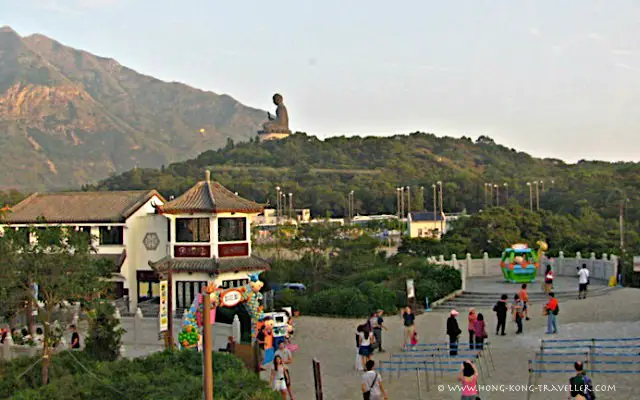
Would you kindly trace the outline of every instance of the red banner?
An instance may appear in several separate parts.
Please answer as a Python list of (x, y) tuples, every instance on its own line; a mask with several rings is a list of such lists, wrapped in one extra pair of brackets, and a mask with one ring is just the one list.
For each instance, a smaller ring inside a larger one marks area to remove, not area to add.
[(218, 258), (228, 257), (232, 257), (247, 256), (249, 255), (249, 243), (238, 243), (236, 244), (222, 244), (218, 245)]
[(179, 258), (185, 257), (202, 258), (209, 258), (211, 254), (211, 250), (209, 245), (200, 245), (198, 246), (194, 245), (190, 246), (176, 245), (174, 248), (174, 257)]

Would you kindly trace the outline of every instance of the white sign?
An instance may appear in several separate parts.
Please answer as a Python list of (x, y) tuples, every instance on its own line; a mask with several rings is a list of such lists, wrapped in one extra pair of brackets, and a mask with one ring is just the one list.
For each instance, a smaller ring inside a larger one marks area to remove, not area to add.
[(240, 303), (242, 299), (242, 294), (239, 290), (235, 289), (231, 289), (224, 292), (221, 296), (221, 305), (225, 307), (233, 307)]
[(633, 261), (633, 271), (636, 272), (640, 272), (640, 256), (634, 256)]
[(164, 332), (168, 330), (168, 309), (169, 305), (168, 303), (169, 299), (168, 292), (168, 281), (164, 280), (160, 282), (160, 298), (159, 321), (159, 331)]
[(414, 284), (414, 280), (412, 279), (407, 279), (406, 283), (407, 291), (407, 297), (410, 298), (414, 298), (415, 296)]

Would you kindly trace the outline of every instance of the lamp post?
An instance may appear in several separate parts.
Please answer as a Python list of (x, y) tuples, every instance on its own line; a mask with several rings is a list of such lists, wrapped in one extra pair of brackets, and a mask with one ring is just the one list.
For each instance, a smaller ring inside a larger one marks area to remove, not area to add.
[(540, 201), (539, 192), (539, 182), (537, 181), (532, 182), (534, 183), (536, 190), (536, 211), (538, 211), (540, 210), (539, 199)]
[(422, 204), (421, 205), (421, 210), (424, 210), (426, 208), (425, 205), (424, 190), (424, 186), (420, 186), (421, 200)]
[(439, 187), (440, 195), (440, 203), (441, 223), (441, 227), (440, 234), (442, 235), (444, 232), (444, 219), (443, 200), (443, 183), (442, 181), (438, 181), (437, 183)]
[(401, 217), (400, 202), (400, 194), (399, 192), (400, 190), (397, 186), (396, 189), (396, 201), (397, 211), (396, 213), (397, 215), (399, 221)]
[(509, 194), (508, 187), (509, 189), (509, 184), (505, 182), (503, 185), (504, 185), (505, 189), (505, 195), (506, 203), (508, 203), (509, 199)]
[(408, 216), (408, 215), (411, 211), (411, 199), (410, 186), (408, 186), (406, 187), (407, 191), (407, 218)]
[(485, 182), (484, 185), (484, 207), (487, 208), (488, 198), (488, 190), (487, 192), (488, 187), (488, 183)]
[(289, 219), (291, 220), (293, 217), (293, 206), (292, 193), (289, 193)]
[(278, 185), (276, 188), (277, 197), (276, 200), (276, 225), (279, 225), (280, 209), (280, 193), (281, 189)]
[(494, 187), (496, 190), (496, 206), (500, 207), (499, 196), (499, 185), (495, 184)]
[(433, 194), (433, 212), (434, 220), (437, 220), (437, 201), (436, 184), (432, 184)]
[(541, 187), (541, 191), (544, 193), (545, 191), (544, 180), (540, 180)]
[(531, 182), (528, 182), (526, 183), (529, 188), (529, 200), (530, 210), (532, 213), (533, 209), (533, 188)]

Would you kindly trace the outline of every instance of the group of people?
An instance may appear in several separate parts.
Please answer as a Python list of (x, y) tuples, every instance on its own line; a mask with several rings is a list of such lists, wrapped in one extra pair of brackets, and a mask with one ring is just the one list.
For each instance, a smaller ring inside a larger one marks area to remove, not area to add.
[(367, 362), (370, 361), (375, 350), (381, 353), (385, 351), (382, 347), (382, 332), (388, 328), (384, 325), (383, 310), (377, 310), (376, 312), (372, 313), (367, 321), (357, 327), (355, 336), (357, 353), (356, 360), (356, 369), (361, 371), (366, 369)]
[[(44, 341), (44, 332), (42, 328), (38, 326), (35, 330), (35, 333), (31, 334), (28, 328), (25, 327), (20, 330), (16, 329), (11, 330), (8, 328), (4, 328), (0, 329), (0, 344), (4, 344), (6, 342), (12, 343), (17, 345), (32, 346), (42, 346)], [(75, 350), (80, 349), (80, 336), (75, 325), (70, 325), (70, 331), (72, 332), (71, 339), (69, 346), (70, 349)], [(61, 344), (64, 345), (64, 338), (61, 338)]]

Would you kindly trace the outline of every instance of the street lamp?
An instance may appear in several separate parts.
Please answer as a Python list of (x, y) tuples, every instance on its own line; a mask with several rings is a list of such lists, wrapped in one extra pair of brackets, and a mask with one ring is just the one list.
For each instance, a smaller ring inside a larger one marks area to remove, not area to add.
[(280, 212), (281, 207), (280, 204), (280, 199), (281, 201), (280, 193), (281, 189), (278, 185), (276, 188), (277, 195), (276, 202), (276, 224), (279, 224)]
[(495, 184), (494, 187), (496, 190), (496, 206), (498, 206), (498, 208), (500, 204), (499, 201), (499, 185)]
[(526, 184), (529, 188), (529, 199), (530, 211), (533, 211), (533, 191), (532, 193), (533, 188), (531, 182), (527, 182)]
[(289, 219), (292, 219), (293, 215), (293, 205), (292, 198), (293, 194), (291, 193), (289, 193)]
[(443, 182), (441, 181), (437, 181), (437, 185), (439, 186), (440, 196), (440, 202), (441, 222), (441, 226), (440, 235), (442, 235), (444, 230), (444, 219), (443, 200)]
[(421, 196), (422, 205), (421, 210), (424, 210), (426, 208), (425, 205), (424, 190), (424, 186), (420, 186), (420, 190)]
[(539, 182), (537, 181), (532, 182), (534, 183), (536, 190), (536, 211), (539, 211), (540, 207), (539, 202), (540, 197), (539, 196)]
[(437, 220), (437, 201), (436, 184), (432, 184), (433, 194), (433, 214), (434, 220)]
[(508, 204), (509, 198), (509, 194), (508, 187), (509, 189), (509, 184), (505, 182), (503, 185), (505, 188), (505, 195), (506, 201)]
[(407, 194), (407, 218), (411, 210), (411, 201), (410, 186), (406, 186)]

